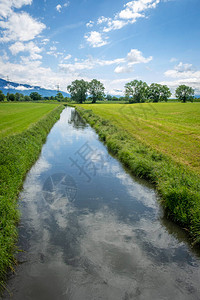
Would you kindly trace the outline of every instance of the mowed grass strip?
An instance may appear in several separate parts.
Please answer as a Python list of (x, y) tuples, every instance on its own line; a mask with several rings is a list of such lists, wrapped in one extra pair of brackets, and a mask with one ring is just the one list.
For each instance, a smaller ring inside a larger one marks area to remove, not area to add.
[[(12, 269), (15, 261), (14, 255), (17, 250), (15, 245), (17, 238), (17, 230), (16, 226), (19, 220), (19, 216), (17, 198), (19, 192), (22, 187), (25, 176), (28, 170), (29, 170), (40, 154), (41, 148), (46, 139), (48, 133), (55, 122), (59, 119), (61, 111), (65, 107), (55, 105), (51, 106), (44, 104), (24, 104), (26, 105), (21, 104), (11, 104), (8, 106), (10, 115), (16, 116), (21, 114), (26, 121), (25, 129), (19, 133), (16, 133), (16, 127), (19, 131), (17, 120), (16, 118), (9, 135), (0, 139), (0, 292), (5, 287), (4, 282), (6, 278), (6, 273), (9, 268)], [(31, 117), (34, 109), (36, 116), (31, 118), (35, 123), (30, 123), (30, 115)], [(3, 103), (2, 107), (5, 115), (5, 108)], [(5, 122), (3, 127), (6, 129)], [(12, 105), (14, 111), (12, 114)]]
[(56, 104), (32, 103), (0, 103), (0, 138), (5, 137), (9, 135), (19, 133), (23, 131), (37, 122), (37, 121), (50, 112), (57, 106), (59, 106), (60, 105)]
[[(89, 106), (82, 106), (78, 105), (77, 109), (82, 116), (95, 128), (101, 140), (105, 141), (108, 148), (134, 175), (145, 179), (154, 184), (161, 197), (160, 200), (168, 216), (176, 222), (180, 224), (183, 228), (187, 228), (192, 238), (192, 242), (200, 244), (200, 176), (190, 168), (184, 164), (177, 162), (168, 155), (162, 153), (154, 148), (149, 146), (133, 136), (130, 130), (130, 117), (128, 121), (124, 115), (123, 119), (125, 124), (123, 127), (119, 119), (120, 117), (119, 113), (114, 104), (113, 107), (113, 113), (109, 110), (110, 116), (115, 114), (115, 122), (112, 121), (105, 117), (101, 117), (90, 109), (83, 109)], [(92, 106), (93, 110), (102, 109), (102, 105)], [(102, 113), (106, 113), (104, 109)]]
[(91, 109), (96, 114), (105, 119), (109, 120), (114, 124), (119, 127), (126, 130), (129, 134), (146, 145), (150, 146), (160, 152), (169, 156), (174, 160), (187, 166), (194, 171), (200, 174), (200, 103), (145, 103), (141, 104), (102, 104), (98, 105), (90, 104), (86, 104), (80, 105), (86, 109)]

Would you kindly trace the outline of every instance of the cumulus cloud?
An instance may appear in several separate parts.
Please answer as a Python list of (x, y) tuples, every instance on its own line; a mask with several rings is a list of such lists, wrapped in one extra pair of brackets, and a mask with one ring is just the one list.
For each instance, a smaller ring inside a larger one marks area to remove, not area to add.
[(76, 59), (75, 58), (74, 63), (63, 63), (59, 65), (60, 68), (67, 73), (73, 73), (78, 72), (84, 70), (88, 70), (93, 69), (96, 67), (102, 67), (114, 65), (118, 65), (115, 69), (115, 73), (129, 73), (133, 71), (133, 65), (141, 63), (147, 63), (151, 61), (152, 57), (145, 58), (142, 54), (142, 52), (136, 49), (132, 49), (127, 55), (125, 58), (119, 58), (111, 60), (94, 59), (93, 57), (90, 57), (84, 60), (80, 60)]
[(162, 0), (134, 0), (125, 4), (123, 9), (119, 12), (112, 18), (107, 18), (103, 16), (100, 17), (97, 21), (97, 25), (105, 24), (103, 30), (104, 32), (108, 32), (113, 30), (117, 30), (122, 28), (128, 24), (132, 24), (136, 22), (138, 20), (137, 19), (146, 17), (145, 12), (150, 9), (155, 9), (160, 2)]
[(142, 53), (142, 52), (137, 49), (132, 49), (127, 55), (127, 56), (124, 62), (126, 63), (120, 66), (117, 66), (115, 70), (115, 73), (129, 73), (133, 71), (133, 67), (135, 64), (146, 63), (150, 62), (153, 59), (152, 56), (145, 58)]
[(59, 3), (56, 7), (56, 10), (59, 12), (61, 12), (62, 7)]
[(192, 64), (187, 64), (189, 63), (183, 64), (185, 63), (181, 62), (179, 64), (174, 67), (174, 69), (167, 70), (164, 74), (165, 76), (175, 78), (183, 78), (192, 76), (194, 74), (198, 74), (199, 71), (196, 72), (193, 67)]
[(42, 32), (46, 27), (44, 24), (34, 19), (28, 14), (25, 12), (21, 12), (23, 13), (12, 13), (8, 19), (9, 20), (4, 20), (0, 21), (0, 26), (3, 30), (2, 31), (2, 36), (0, 36), (0, 42), (19, 41), (23, 42), (32, 40)]
[(106, 40), (106, 39), (107, 38), (103, 39), (102, 34), (96, 31), (92, 31), (90, 32), (84, 36), (87, 41), (93, 48), (100, 47), (104, 46), (105, 45), (109, 43)]
[(69, 54), (63, 58), (65, 59), (63, 60), (68, 60), (72, 57), (71, 54)]
[(43, 88), (50, 89), (55, 89), (59, 81), (60, 89), (67, 92), (67, 86), (74, 80), (78, 78), (71, 74), (63, 74), (59, 69), (59, 72), (54, 72), (51, 68), (47, 67), (41, 67), (41, 61), (36, 61), (38, 60), (32, 61), (26, 57), (22, 58), (21, 63), (17, 63), (5, 62), (0, 56), (0, 69), (2, 74), (6, 74), (13, 82), (17, 82), (21, 84), (28, 84), (34, 86), (39, 86)]
[(59, 3), (56, 7), (56, 10), (59, 12), (61, 12), (63, 7), (67, 7), (71, 4), (70, 3), (68, 0), (63, 6), (60, 4)]
[(56, 46), (52, 46), (48, 49), (50, 50), (46, 52), (46, 54), (51, 55), (57, 58), (59, 56), (63, 55), (63, 53), (58, 51), (57, 52), (57, 47)]
[(36, 46), (34, 42), (25, 43), (19, 42), (15, 42), (17, 43), (12, 44), (9, 48), (12, 54), (15, 55), (16, 55), (21, 52), (29, 52), (30, 54), (30, 59), (35, 60), (42, 59), (42, 56), (37, 53), (43, 52), (42, 51), (42, 49), (37, 46)]
[(93, 21), (89, 21), (86, 25), (86, 27), (90, 28), (94, 26), (94, 22)]
[(0, 3), (0, 17), (6, 18), (7, 17), (11, 14), (12, 14), (14, 8), (20, 8), (24, 5), (28, 5), (32, 4), (32, 0), (1, 0)]
[(188, 85), (189, 86), (195, 89), (196, 92), (200, 93), (200, 71), (195, 69), (192, 64), (180, 62), (180, 63), (175, 66), (174, 65), (174, 69), (167, 70), (164, 74), (166, 77), (174, 79), (172, 80), (164, 81), (163, 84), (165, 84), (172, 88), (172, 90), (175, 90), (176, 87), (182, 84)]

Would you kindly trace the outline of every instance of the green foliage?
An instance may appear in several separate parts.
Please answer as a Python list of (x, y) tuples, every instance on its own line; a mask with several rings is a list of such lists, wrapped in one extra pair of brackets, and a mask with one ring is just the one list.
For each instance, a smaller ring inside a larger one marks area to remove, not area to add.
[[(36, 92), (32, 92), (30, 95), (31, 100), (35, 101), (43, 99), (42, 98), (40, 94)], [(27, 101), (26, 99), (25, 101)]]
[(64, 97), (61, 92), (58, 92), (56, 96), (55, 95), (55, 100), (59, 101), (60, 102), (64, 100)]
[(99, 81), (95, 79), (93, 79), (90, 83), (89, 81), (88, 89), (90, 96), (91, 94), (92, 99), (92, 103), (96, 103), (96, 101), (100, 100), (99, 101), (103, 100), (104, 96), (105, 96), (104, 93), (105, 88), (104, 88), (103, 84)]
[(169, 89), (166, 85), (156, 84), (158, 83), (153, 83), (149, 86), (148, 91), (147, 97), (150, 101), (154, 102), (167, 101), (168, 99), (171, 95), (171, 93)]
[(6, 98), (2, 91), (0, 89), (0, 102), (1, 102), (5, 101), (5, 97)]
[(147, 97), (148, 93), (148, 87), (147, 83), (142, 81), (135, 80), (130, 82), (125, 85), (125, 96), (130, 97), (130, 103), (137, 103), (144, 102)]
[(25, 175), (37, 158), (40, 152), (42, 145), (45, 141), (47, 135), (52, 126), (56, 121), (58, 119), (63, 107), (59, 106), (42, 118), (35, 124), (19, 134), (13, 135), (0, 139), (0, 289), (3, 285), (3, 282), (5, 278), (6, 272), (9, 268), (13, 270), (13, 265), (15, 262), (14, 255), (17, 250), (15, 245), (17, 237), (16, 225), (19, 220), (19, 213), (17, 209), (17, 196), (22, 186)]
[(26, 101), (27, 102), (32, 100), (30, 96), (26, 95), (24, 97), (24, 101)]
[(86, 101), (88, 88), (88, 82), (87, 82), (82, 79), (83, 80), (76, 80), (71, 83), (72, 84), (67, 87), (67, 90), (70, 92), (72, 100), (73, 100), (79, 103), (82, 103)]
[(175, 221), (180, 224), (189, 231), (194, 243), (200, 243), (200, 176), (194, 173), (186, 167), (174, 161), (167, 156), (156, 151), (133, 138), (127, 131), (120, 127), (120, 122), (115, 125), (109, 121), (94, 114), (89, 110), (78, 107), (78, 110), (83, 117), (93, 126), (106, 143), (109, 150), (119, 158), (124, 165), (128, 167), (133, 174), (141, 178), (147, 179), (149, 181), (154, 184), (162, 198), (161, 197), (161, 202), (169, 216)]
[(15, 94), (9, 94), (8, 92), (7, 97), (7, 101), (15, 101)]
[(176, 89), (175, 94), (176, 98), (185, 103), (185, 102), (190, 101), (192, 102), (193, 100), (194, 93), (194, 89), (188, 86), (184, 85), (181, 85)]

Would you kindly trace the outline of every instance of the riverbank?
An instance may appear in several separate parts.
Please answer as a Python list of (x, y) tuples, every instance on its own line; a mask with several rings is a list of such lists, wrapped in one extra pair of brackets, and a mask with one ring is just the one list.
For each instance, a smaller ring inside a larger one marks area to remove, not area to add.
[(145, 179), (154, 184), (154, 185), (161, 196), (161, 203), (169, 217), (179, 224), (189, 232), (193, 244), (200, 244), (200, 176), (182, 164), (177, 162), (168, 156), (160, 152), (155, 150), (151, 147), (146, 145), (134, 137), (126, 130), (121, 127), (119, 121), (118, 125), (113, 123), (112, 121), (94, 114), (91, 109), (84, 109), (83, 107), (77, 106), (78, 111), (97, 132), (101, 140), (105, 142), (108, 148), (125, 166), (129, 168), (132, 174)]
[(16, 226), (19, 221), (19, 214), (18, 210), (17, 197), (21, 189), (26, 174), (38, 157), (40, 153), (42, 145), (43, 145), (50, 130), (54, 124), (59, 119), (60, 114), (64, 107), (62, 106), (58, 106), (42, 117), (37, 122), (20, 133), (14, 134), (0, 139), (0, 166), (1, 164), (0, 173), (0, 289), (4, 288), (4, 282), (8, 269), (13, 270), (13, 265), (15, 261), (14, 255), (17, 250), (16, 246), (17, 236), (17, 230)]

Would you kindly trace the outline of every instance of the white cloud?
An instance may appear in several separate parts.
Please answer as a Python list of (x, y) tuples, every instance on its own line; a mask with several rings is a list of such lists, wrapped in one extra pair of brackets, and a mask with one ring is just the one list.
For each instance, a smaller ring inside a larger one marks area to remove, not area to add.
[(107, 41), (103, 39), (102, 34), (96, 31), (92, 31), (84, 36), (87, 41), (93, 48), (100, 47), (101, 47), (105, 45), (109, 43)]
[(126, 65), (122, 66), (117, 66), (115, 69), (115, 73), (129, 73), (133, 72), (133, 68), (132, 65)]
[(1, 0), (0, 3), (0, 17), (6, 18), (7, 17), (11, 14), (12, 14), (14, 8), (20, 8), (24, 5), (28, 5), (32, 4), (32, 0)]
[(68, 1), (62, 6), (67, 7), (70, 5), (70, 2)]
[(42, 44), (46, 45), (50, 40), (47, 38), (43, 39), (41, 41)]
[(171, 64), (172, 63), (177, 61), (177, 58), (172, 57), (170, 60)]
[(63, 58), (65, 59), (63, 60), (68, 60), (72, 57), (71, 54), (69, 54)]
[(39, 22), (31, 17), (30, 15), (25, 12), (23, 12), (18, 14), (16, 13), (12, 13), (8, 20), (4, 21), (0, 21), (0, 26), (3, 30), (2, 31), (2, 35), (0, 38), (0, 42), (19, 41), (29, 41), (33, 39), (43, 31), (46, 27), (43, 23)]
[(182, 84), (188, 85), (196, 90), (196, 92), (200, 93), (200, 70), (195, 70), (195, 68), (191, 64), (180, 62), (179, 64), (174, 67), (174, 69), (167, 70), (164, 74), (166, 77), (174, 79), (173, 81), (164, 81), (163, 84), (165, 84), (172, 88), (172, 90), (175, 90), (176, 87)]
[(142, 52), (136, 49), (133, 49), (128, 53), (127, 58), (128, 62), (131, 64), (143, 63), (147, 63), (151, 61), (152, 60), (152, 56), (151, 56), (147, 58), (143, 57)]
[(97, 20), (97, 24), (101, 24), (106, 22), (111, 21), (111, 18), (107, 18), (103, 16), (102, 16)]
[(67, 7), (71, 4), (70, 3), (68, 0), (63, 6), (60, 4), (59, 3), (56, 7), (56, 10), (60, 13), (63, 7)]
[(123, 9), (114, 16), (114, 18), (107, 18), (103, 16), (98, 19), (97, 24), (99, 25), (103, 23), (106, 23), (106, 25), (103, 29), (104, 32), (108, 32), (112, 30), (117, 30), (122, 28), (128, 24), (132, 24), (136, 22), (138, 18), (144, 18), (145, 16), (145, 11), (156, 8), (156, 7), (160, 2), (160, 0), (135, 0), (129, 2), (124, 5), (124, 9)]
[(20, 63), (16, 63), (6, 62), (0, 57), (0, 66), (1, 74), (5, 74), (9, 77), (11, 81), (19, 83), (23, 85), (25, 84), (29, 84), (33, 86), (40, 86), (47, 89), (55, 89), (57, 84), (59, 83), (60, 89), (67, 92), (67, 86), (74, 80), (78, 78), (71, 74), (63, 74), (59, 69), (59, 72), (55, 72), (50, 69), (52, 68), (46, 68), (41, 66), (41, 62), (36, 60), (37, 61), (31, 61), (25, 56)]
[(117, 66), (115, 70), (115, 73), (129, 73), (133, 71), (133, 67), (135, 64), (146, 63), (150, 62), (153, 59), (152, 56), (145, 58), (142, 53), (142, 52), (136, 49), (132, 49), (127, 55), (126, 59), (125, 60), (125, 64), (121, 66)]
[(41, 59), (42, 59), (42, 56), (37, 53), (43, 52), (42, 51), (42, 49), (35, 45), (34, 42), (30, 42), (25, 44), (21, 42), (17, 42), (13, 44), (12, 44), (9, 48), (12, 54), (15, 55), (21, 52), (29, 52), (30, 54), (30, 59), (36, 60)]
[(142, 54), (142, 52), (136, 49), (132, 49), (127, 55), (125, 58), (119, 58), (111, 60), (107, 60), (95, 59), (92, 57), (90, 57), (84, 60), (79, 60), (76, 58), (73, 63), (63, 63), (58, 66), (64, 71), (68, 73), (75, 73), (84, 70), (89, 70), (99, 66), (100, 67), (108, 66), (113, 65), (118, 65), (115, 69), (115, 73), (129, 73), (133, 71), (133, 65), (141, 63), (147, 63), (151, 61), (152, 57), (145, 58)]
[(29, 88), (22, 85), (15, 87), (15, 90), (23, 91), (28, 90), (32, 90), (33, 88), (34, 87), (29, 87)]
[(93, 21), (89, 21), (86, 25), (86, 27), (90, 28), (94, 26), (94, 22)]
[(181, 78), (194, 77), (199, 76), (199, 71), (195, 71), (192, 65), (193, 64), (185, 64), (181, 62), (179, 64), (174, 67), (174, 69), (168, 70), (164, 73), (165, 76), (175, 78)]
[(74, 63), (63, 64), (63, 63), (58, 66), (64, 71), (68, 73), (73, 73), (78, 72), (84, 70), (89, 70), (99, 66), (102, 67), (111, 65), (118, 64), (125, 62), (125, 60), (126, 59), (122, 58), (111, 60), (105, 60), (97, 59), (93, 59), (93, 57), (89, 57), (88, 59), (83, 60), (79, 60), (76, 58), (74, 59)]
[(121, 20), (109, 20), (107, 24), (107, 27), (104, 27), (103, 30), (104, 32), (108, 32), (112, 30), (115, 30), (123, 28), (127, 23), (125, 21)]
[(56, 7), (56, 10), (59, 12), (61, 12), (62, 7), (59, 3)]

